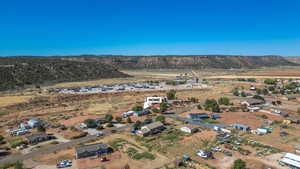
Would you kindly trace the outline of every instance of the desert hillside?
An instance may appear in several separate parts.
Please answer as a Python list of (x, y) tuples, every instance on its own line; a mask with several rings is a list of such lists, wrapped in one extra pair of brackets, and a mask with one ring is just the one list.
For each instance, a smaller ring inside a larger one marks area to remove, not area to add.
[(12, 57), (10, 58), (0, 58), (0, 90), (16, 89), (21, 88), (32, 85), (40, 85), (50, 83), (62, 82), (79, 81), (98, 79), (104, 78), (125, 77), (129, 76), (119, 71), (115, 68), (111, 66), (102, 63), (96, 62), (83, 62), (75, 61), (63, 60), (56, 58), (23, 57)]
[(293, 63), (280, 56), (239, 56), (217, 55), (201, 55), (179, 56), (94, 56), (88, 55), (90, 56), (70, 57), (66, 57), (63, 59), (69, 59), (91, 61), (97, 61), (111, 65), (115, 66), (121, 69), (165, 69), (163, 68), (172, 69), (182, 69), (191, 68), (195, 69), (216, 68), (220, 69), (241, 68), (257, 68), (261, 67), (282, 66), (293, 66), (297, 63)]

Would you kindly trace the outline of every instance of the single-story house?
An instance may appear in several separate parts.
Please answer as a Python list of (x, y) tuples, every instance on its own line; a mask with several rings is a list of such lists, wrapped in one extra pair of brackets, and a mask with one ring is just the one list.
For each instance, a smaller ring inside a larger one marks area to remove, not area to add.
[(75, 148), (76, 156), (77, 159), (89, 157), (94, 156), (98, 156), (102, 154), (106, 154), (114, 152), (113, 151), (113, 149), (106, 144), (100, 143), (96, 143), (98, 144), (93, 144), (80, 146)]
[(41, 142), (51, 140), (49, 139), (53, 139), (56, 138), (52, 135), (51, 135), (44, 133), (40, 132), (42, 133), (36, 133), (26, 136), (27, 142), (30, 144), (36, 144)]
[(246, 131), (250, 130), (250, 127), (245, 125), (237, 124), (233, 124), (232, 127), (236, 129)]
[(198, 128), (190, 125), (187, 125), (183, 126), (179, 129), (183, 132), (185, 132), (190, 134), (198, 132), (200, 130)]
[(286, 165), (291, 168), (298, 169), (300, 169), (300, 156), (295, 154), (290, 153), (286, 153), (280, 161), (280, 163), (282, 163)]
[(166, 101), (166, 99), (162, 97), (147, 97), (145, 100), (143, 108), (146, 109), (152, 106), (152, 104), (159, 104), (163, 102), (164, 101)]
[(137, 134), (143, 136), (147, 136), (155, 134), (160, 132), (165, 129), (165, 127), (163, 123), (159, 122), (154, 122), (147, 125), (143, 126), (142, 126), (140, 130), (137, 131)]
[(247, 99), (241, 102), (242, 105), (252, 106), (264, 104), (265, 102), (265, 101), (258, 99), (250, 98), (248, 99)]
[(189, 118), (193, 120), (197, 120), (202, 119), (209, 118), (209, 115), (205, 113), (189, 113), (188, 115), (188, 119)]
[(247, 99), (241, 102), (242, 105), (252, 106), (264, 104), (265, 102), (265, 101), (258, 99), (250, 98), (248, 99)]

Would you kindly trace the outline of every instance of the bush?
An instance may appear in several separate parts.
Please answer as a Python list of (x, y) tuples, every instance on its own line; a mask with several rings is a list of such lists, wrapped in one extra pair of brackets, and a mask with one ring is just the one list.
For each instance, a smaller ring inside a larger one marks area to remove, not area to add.
[(165, 123), (165, 116), (159, 115), (161, 116), (157, 116), (155, 120), (155, 121), (159, 121), (163, 123)]
[(230, 102), (229, 98), (225, 97), (222, 97), (218, 99), (218, 103), (221, 105), (230, 105)]
[(105, 119), (107, 122), (111, 122), (113, 120), (113, 116), (111, 114), (107, 114), (105, 115)]
[(297, 114), (298, 112), (300, 115), (300, 108), (298, 108), (297, 110)]
[(59, 142), (57, 141), (52, 141), (50, 144), (56, 145), (54, 144), (59, 144)]
[(40, 125), (40, 126), (37, 127), (37, 131), (40, 132), (46, 132), (46, 131), (45, 127), (44, 127)]
[(132, 109), (132, 111), (142, 111), (143, 109), (144, 108), (140, 105), (135, 105)]
[(142, 125), (141, 121), (137, 120), (133, 126), (134, 129), (140, 129)]
[(134, 158), (132, 159), (139, 160), (143, 158), (150, 159), (150, 160), (154, 160), (155, 158), (156, 157), (152, 154), (147, 152), (142, 152), (144, 153), (137, 153), (132, 157)]
[(169, 100), (173, 100), (176, 99), (176, 91), (172, 89), (173, 90), (168, 91), (166, 95), (167, 95), (167, 99)]
[(19, 146), (23, 144), (26, 144), (25, 140), (24, 142), (20, 137), (16, 137), (14, 138), (13, 138), (8, 141), (10, 145), (12, 148), (17, 148), (15, 147)]
[(168, 108), (168, 104), (166, 102), (162, 102), (160, 105), (160, 110), (161, 112), (165, 112)]
[(94, 119), (86, 119), (84, 122), (84, 124), (86, 124), (88, 128), (96, 128), (97, 127), (96, 120)]
[(204, 103), (205, 110), (211, 110), (213, 112), (220, 112), (220, 109), (218, 104), (216, 100), (214, 99), (208, 99), (205, 101), (205, 105)]
[(272, 85), (276, 84), (276, 80), (274, 79), (265, 79), (264, 82), (265, 84)]
[(100, 131), (98, 130), (103, 130), (104, 128), (104, 127), (100, 125), (101, 126), (97, 126), (96, 129), (96, 130)]
[(246, 169), (246, 164), (243, 160), (239, 159), (237, 160), (235, 160), (233, 165), (232, 169)]
[(127, 118), (127, 123), (132, 123), (132, 121), (130, 117)]
[(256, 99), (265, 101), (265, 99), (261, 96), (257, 95), (254, 95), (253, 98)]
[(118, 116), (114, 119), (119, 123), (122, 121), (122, 117)]

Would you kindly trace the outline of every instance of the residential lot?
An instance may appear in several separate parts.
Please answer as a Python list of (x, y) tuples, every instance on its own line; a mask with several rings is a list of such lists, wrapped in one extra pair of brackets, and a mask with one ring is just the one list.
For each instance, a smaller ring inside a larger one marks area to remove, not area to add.
[[(55, 93), (48, 93), (47, 90), (39, 94), (34, 91), (23, 94), (27, 95), (12, 103), (4, 103), (0, 105), (1, 114), (0, 133), (4, 137), (2, 146), (9, 154), (1, 156), (1, 159), (14, 155), (40, 150), (66, 142), (93, 135), (93, 138), (75, 145), (45, 154), (40, 154), (24, 161), (27, 168), (54, 168), (63, 160), (72, 160), (72, 168), (96, 168), (103, 167), (111, 169), (123, 168), (128, 165), (132, 168), (144, 168), (148, 169), (174, 166), (181, 168), (177, 164), (184, 154), (189, 155), (193, 161), (185, 164), (205, 168), (211, 167), (229, 169), (237, 159), (242, 159), (247, 162), (247, 167), (251, 169), (279, 168), (287, 168), (278, 164), (286, 152), (295, 153), (300, 141), (300, 125), (288, 119), (300, 120), (300, 115), (298, 111), (300, 95), (295, 92), (278, 88), (274, 85), (266, 84), (264, 80), (273, 74), (269, 73), (256, 72), (256, 82), (247, 80), (251, 77), (245, 73), (238, 73), (232, 74), (232, 72), (220, 73), (223, 78), (210, 76), (215, 72), (198, 73), (208, 79), (205, 83), (213, 88), (187, 88), (183, 90), (176, 90), (176, 97), (168, 101), (165, 107), (160, 103), (150, 105), (149, 113), (143, 115), (143, 106), (147, 97), (167, 98), (171, 87), (164, 90), (144, 90), (115, 92), (77, 94)], [(115, 150), (111, 153), (98, 156), (76, 159), (75, 147), (98, 143), (105, 143)], [(54, 135), (58, 138), (48, 141), (39, 140), (35, 146), (27, 143), (27, 136), (43, 131), (49, 134)], [(25, 124), (34, 119), (42, 120), (44, 129), (37, 126), (28, 128), (24, 134), (18, 135), (10, 132), (21, 128), (21, 123)], [(159, 80), (168, 80), (176, 78), (178, 73), (164, 72), (155, 74)], [(241, 102), (247, 101), (251, 104), (249, 99), (257, 99), (257, 94), (264, 99), (263, 104), (251, 105), (246, 105)], [(129, 83), (129, 79), (102, 83), (94, 81), (93, 85), (110, 85), (124, 83)], [(214, 159), (207, 159), (196, 154), (201, 150), (212, 152)], [(185, 126), (198, 128), (198, 132), (192, 133), (184, 132), (180, 129)], [(284, 78), (275, 83), (288, 85), (294, 81)], [(150, 125), (156, 122), (162, 122), (164, 129), (158, 129)], [(72, 87), (71, 83), (54, 86), (56, 88)], [(142, 83), (142, 74), (135, 72), (140, 83)], [(198, 114), (199, 119), (191, 119), (190, 114)], [(76, 87), (83, 85), (92, 85), (86, 83), (76, 83)], [(287, 96), (295, 96), (297, 99), (287, 100)], [(133, 111), (127, 118), (123, 113)], [(144, 74), (145, 79), (152, 74), (148, 72)], [(271, 86), (276, 87), (277, 93), (271, 90)], [(7, 95), (4, 100), (10, 97), (12, 99), (16, 97)], [(228, 139), (224, 138), (224, 134), (229, 133)], [(214, 127), (224, 125), (224, 129)], [(280, 78), (286, 74), (277, 74)], [(192, 120), (199, 123), (188, 123)], [(202, 124), (209, 124), (209, 128)], [(220, 151), (213, 151), (219, 147)], [(101, 161), (105, 157), (108, 161)], [(183, 117), (190, 121), (182, 120)], [(208, 116), (202, 119), (202, 115)], [(268, 89), (267, 93), (263, 89)]]

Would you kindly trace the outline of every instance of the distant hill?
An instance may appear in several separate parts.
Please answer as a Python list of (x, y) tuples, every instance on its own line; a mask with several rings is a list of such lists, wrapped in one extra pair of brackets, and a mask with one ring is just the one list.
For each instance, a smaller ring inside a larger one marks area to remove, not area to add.
[(64, 57), (64, 59), (78, 60), (85, 61), (96, 61), (107, 64), (115, 66), (121, 69), (182, 69), (191, 68), (195, 69), (216, 68), (223, 69), (238, 68), (257, 68), (261, 67), (284, 66), (296, 66), (297, 64), (289, 61), (284, 58), (280, 56), (243, 56), (221, 55), (198, 55), (176, 56), (102, 56), (86, 55), (88, 56), (68, 57)]
[(30, 85), (40, 85), (50, 83), (64, 82), (89, 80), (106, 78), (123, 77), (127, 77), (129, 76), (119, 71), (114, 67), (109, 65), (98, 62), (90, 62), (78, 61), (62, 60), (61, 58), (57, 58), (24, 57), (7, 57), (3, 58), (0, 58), (0, 90), (5, 90), (23, 88)]
[(300, 56), (298, 57), (286, 57), (286, 61), (287, 60), (294, 63), (299, 64), (300, 64)]

